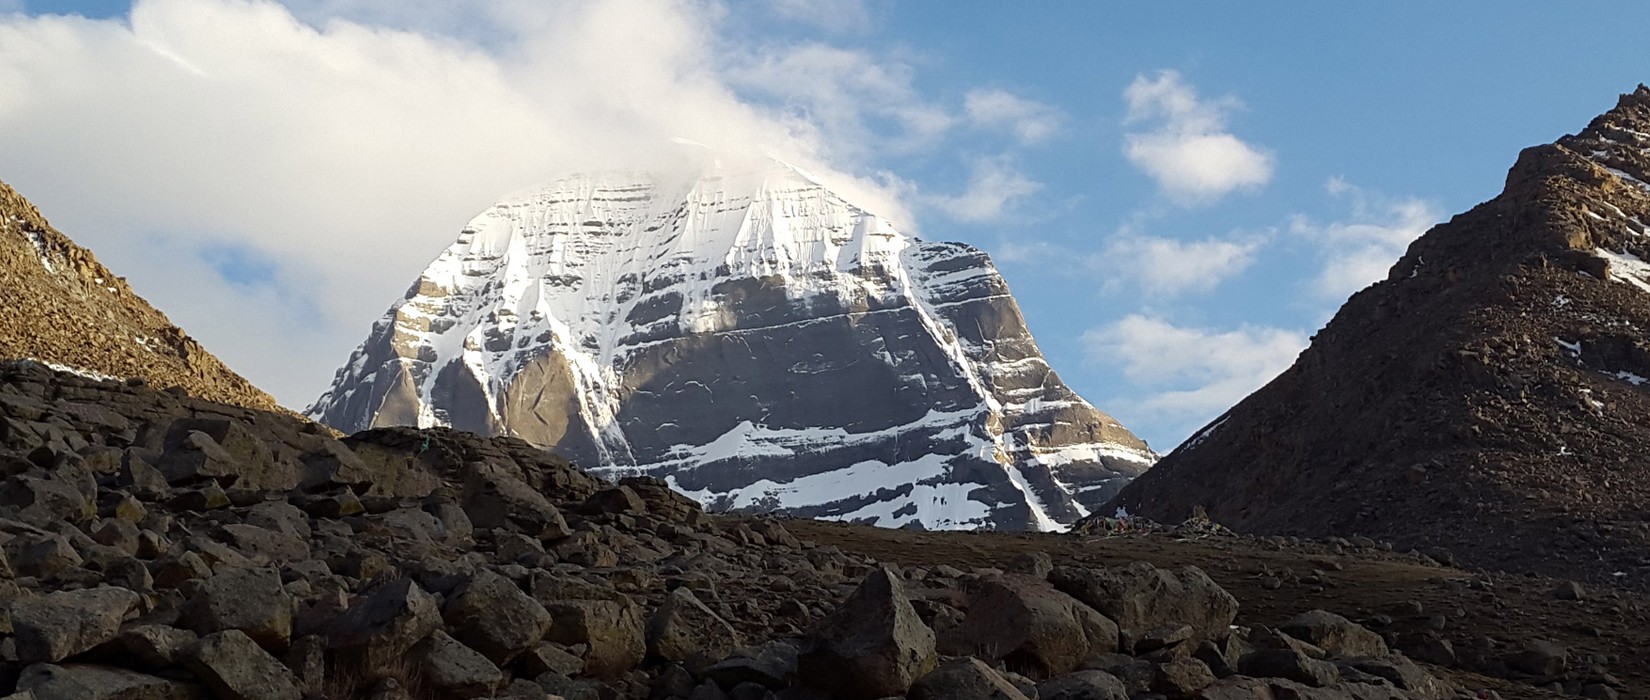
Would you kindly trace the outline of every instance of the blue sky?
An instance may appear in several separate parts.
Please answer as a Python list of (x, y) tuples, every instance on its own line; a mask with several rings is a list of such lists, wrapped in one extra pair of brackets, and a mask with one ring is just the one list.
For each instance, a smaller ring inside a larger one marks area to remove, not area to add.
[(671, 135), (779, 151), (821, 170), (924, 237), (972, 242), (995, 256), (1051, 362), (1078, 391), (1164, 451), (1282, 368), (1351, 291), (1375, 279), (1424, 227), (1496, 194), (1519, 149), (1570, 134), (1650, 75), (1650, 46), (1638, 34), (1650, 7), (1572, 3), (1030, 3), (851, 0), (530, 2), (499, 0), (438, 2), (182, 0), (94, 3), (0, 0), (0, 173), (217, 353), (296, 409), (317, 395), (371, 323), (470, 216), (502, 193), (568, 169), (647, 162), (647, 145)]

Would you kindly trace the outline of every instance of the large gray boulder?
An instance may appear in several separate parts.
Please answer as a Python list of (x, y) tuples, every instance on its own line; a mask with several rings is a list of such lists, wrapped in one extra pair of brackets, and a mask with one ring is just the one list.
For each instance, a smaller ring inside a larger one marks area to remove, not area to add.
[(336, 484), (348, 484), (364, 495), (404, 498), (425, 498), (440, 486), (441, 480), (431, 467), (430, 453), (377, 443), (358, 435), (341, 442), (324, 444), (321, 451), (306, 457), (306, 465), (321, 472), (314, 475)]
[(1242, 675), (1264, 678), (1283, 678), (1315, 687), (1326, 687), (1339, 681), (1340, 675), (1338, 668), (1332, 663), (1313, 659), (1301, 651), (1294, 649), (1262, 649), (1246, 655), (1238, 661), (1238, 670)]
[(65, 465), (63, 472), (34, 469), (0, 481), (0, 506), (12, 506), (16, 508), (14, 518), (39, 527), (48, 527), (60, 520), (83, 524), (96, 516), (95, 496), (97, 487), (83, 466)]
[(1160, 569), (1145, 562), (1135, 562), (1124, 566), (1103, 568), (1055, 567), (1048, 577), (1056, 588), (1097, 610), (1115, 622), (1120, 629), (1121, 647), (1125, 652), (1134, 650), (1135, 644), (1153, 630), (1167, 626), (1184, 624), (1193, 627), (1193, 636), (1186, 642), (1192, 646), (1205, 639), (1218, 639), (1226, 636), (1238, 610), (1237, 600), (1196, 567), (1187, 566), (1175, 571)]
[(158, 668), (177, 665), (198, 641), (199, 637), (191, 631), (158, 624), (142, 624), (127, 627), (119, 633), (118, 641), (122, 648), (145, 664)]
[(215, 697), (227, 700), (300, 700), (302, 696), (297, 680), (289, 669), (243, 632), (233, 629), (203, 637), (184, 660), (184, 665), (212, 690)]
[(904, 694), (916, 680), (931, 671), (936, 665), (935, 637), (910, 604), (902, 581), (897, 573), (886, 567), (878, 567), (867, 576), (849, 598), (810, 631), (799, 654), (799, 674), (803, 682), (849, 700), (866, 700)]
[(1092, 655), (1117, 651), (1119, 636), (1118, 626), (1100, 613), (1057, 590), (1045, 580), (1027, 575), (1010, 574), (986, 578), (972, 584), (967, 591), (967, 613), (961, 624), (940, 637), (939, 651), (954, 656), (972, 655), (992, 664), (1001, 663), (1035, 679), (1045, 679), (1071, 671)]
[(1216, 676), (1205, 663), (1194, 658), (1182, 658), (1158, 664), (1155, 669), (1151, 689), (1170, 698), (1185, 698), (1216, 682)]
[(541, 493), (509, 470), (491, 463), (478, 462), (468, 465), (461, 496), (461, 506), (474, 527), (483, 529), (513, 527), (528, 535), (548, 540), (558, 539), (573, 534), (559, 510)]
[(13, 563), (16, 575), (48, 579), (80, 567), (85, 563), (83, 558), (66, 537), (54, 534), (31, 534), (19, 537), (9, 546), (13, 551)]
[(262, 562), (282, 563), (309, 559), (311, 553), (308, 543), (305, 539), (297, 535), (248, 524), (235, 523), (224, 526), (224, 532), (230, 544), (253, 559)]
[(568, 645), (583, 644), (588, 646), (583, 673), (602, 678), (615, 678), (629, 672), (642, 662), (646, 649), (644, 623), (637, 608), (628, 602), (612, 600), (566, 600), (550, 603), (546, 608), (552, 618), (552, 623), (545, 637), (550, 641)]
[(307, 697), (322, 694), (327, 676), (326, 640), (317, 635), (305, 635), (294, 639), (292, 644), (282, 658), (282, 662), (292, 671), (300, 689)]
[(259, 503), (249, 508), (244, 517), (244, 524), (290, 535), (306, 541), (313, 535), (309, 516), (296, 506), (285, 500)]
[(353, 604), (327, 626), (325, 635), (329, 641), (329, 648), (352, 659), (363, 668), (372, 669), (388, 668), (400, 661), (409, 650), (441, 626), (442, 620), (437, 600), (409, 579), (401, 579), (376, 589), (369, 595)]
[(947, 662), (919, 679), (910, 689), (908, 697), (912, 700), (1028, 700), (1027, 696), (1000, 674), (978, 659), (971, 657), (964, 657)]
[(489, 696), (505, 679), (500, 669), (479, 652), (466, 646), (443, 631), (437, 630), (415, 648), (412, 655), (423, 680), (446, 697), (466, 699)]
[(204, 636), (231, 629), (243, 631), (261, 646), (276, 652), (283, 651), (289, 643), (293, 626), (293, 601), (283, 587), (280, 575), (272, 569), (231, 569), (206, 580), (182, 608), (183, 625)]
[(647, 512), (647, 503), (629, 486), (621, 485), (602, 489), (590, 496), (579, 508), (580, 513), (588, 515), (611, 514), (625, 514), (638, 515)]
[(208, 700), (207, 691), (198, 684), (150, 675), (125, 669), (94, 665), (76, 664), (55, 665), (42, 663), (27, 667), (19, 678), (17, 691), (34, 700)]
[(367, 485), (375, 483), (375, 478), (387, 475), (374, 473), (344, 442), (329, 438), (322, 441), (317, 449), (304, 456), (299, 485), (309, 491), (320, 490), (330, 486), (346, 486)]
[(138, 547), (138, 541), (141, 531), (136, 524), (131, 521), (119, 518), (105, 518), (98, 521), (89, 531), (91, 538), (99, 544), (112, 548), (125, 556), (132, 556), (136, 554)]
[(1128, 700), (1130, 696), (1128, 690), (1121, 680), (1111, 674), (1098, 670), (1081, 670), (1043, 681), (1036, 686), (1038, 700)]
[(1293, 637), (1310, 643), (1337, 657), (1368, 657), (1383, 656), (1389, 653), (1388, 646), (1380, 635), (1337, 614), (1318, 609), (1299, 614), (1282, 625), (1278, 629)]
[(647, 649), (649, 654), (667, 661), (684, 662), (695, 667), (702, 667), (725, 657), (744, 643), (735, 629), (697, 598), (690, 589), (683, 587), (672, 591), (647, 623)]
[(164, 475), (133, 449), (123, 453), (120, 469), (116, 477), (116, 484), (129, 493), (145, 501), (154, 502), (166, 500), (170, 495), (170, 486)]
[(524, 592), (511, 580), (491, 571), (482, 571), (466, 583), (446, 605), (443, 617), (459, 641), (481, 653), (496, 664), (503, 665), (541, 641), (552, 622), (550, 614), (535, 600)]
[(11, 604), (11, 621), (18, 660), (22, 663), (57, 662), (88, 650), (117, 637), (121, 624), (139, 603), (140, 595), (122, 588), (103, 587), (72, 591), (58, 591), (39, 596), (24, 598)]
[(148, 574), (148, 565), (134, 556), (123, 556), (104, 565), (104, 583), (138, 593), (155, 593), (155, 576)]
[(1553, 676), (1565, 671), (1569, 664), (1569, 651), (1563, 646), (1552, 641), (1536, 639), (1527, 641), (1522, 651), (1509, 657), (1509, 664), (1514, 670), (1537, 676)]
[(175, 421), (168, 430), (164, 452), (157, 466), (172, 484), (211, 479), (224, 486), (267, 491), (285, 491), (297, 486), (298, 476), (293, 465), (275, 459), (269, 445), (250, 432), (241, 422), (225, 418), (192, 418)]
[(1402, 654), (1389, 654), (1384, 656), (1352, 659), (1340, 662), (1343, 668), (1350, 668), (1358, 672), (1383, 679), (1397, 688), (1425, 698), (1439, 700), (1453, 696), (1453, 690), (1450, 685), (1442, 681)]

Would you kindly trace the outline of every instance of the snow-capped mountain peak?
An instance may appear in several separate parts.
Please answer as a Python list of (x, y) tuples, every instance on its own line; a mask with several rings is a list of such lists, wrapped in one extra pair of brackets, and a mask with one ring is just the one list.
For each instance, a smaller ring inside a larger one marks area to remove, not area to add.
[(1108, 496), (1156, 457), (1139, 440), (1067, 389), (1042, 359), (1003, 281), (982, 252), (957, 244), (921, 242), (842, 198), (793, 166), (771, 161), (752, 167), (714, 167), (688, 175), (618, 172), (575, 175), (503, 200), (474, 218), (377, 325), (309, 414), (344, 430), (396, 424), (447, 425), (488, 434), (508, 433), (560, 451), (600, 471), (655, 474), (716, 506), (763, 508), (895, 525), (1058, 528)]

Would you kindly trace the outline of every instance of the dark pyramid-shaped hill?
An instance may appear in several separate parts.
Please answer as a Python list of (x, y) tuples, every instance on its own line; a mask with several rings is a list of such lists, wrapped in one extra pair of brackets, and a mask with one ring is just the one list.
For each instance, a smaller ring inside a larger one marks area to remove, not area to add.
[(1208, 425), (1109, 503), (1158, 520), (1179, 520), (1201, 505), (1215, 521), (1246, 532), (1311, 535), (1364, 535), (1416, 547), (1443, 546), (1465, 564), (1624, 580), (1650, 574), (1650, 290), (1650, 130), (1650, 89), (1641, 86), (1579, 134), (1525, 150), (1510, 171), (1502, 194), (1428, 231), (1391, 269), (1388, 278), (1354, 295), (1286, 372)]

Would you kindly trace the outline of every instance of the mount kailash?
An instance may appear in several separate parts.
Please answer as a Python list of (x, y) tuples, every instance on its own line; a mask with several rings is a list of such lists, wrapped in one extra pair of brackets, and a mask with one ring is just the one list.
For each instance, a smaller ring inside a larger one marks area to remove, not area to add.
[(377, 323), (307, 414), (345, 432), (395, 425), (454, 427), (487, 435), (508, 434), (551, 449), (608, 476), (651, 474), (714, 507), (930, 528), (1060, 529), (1104, 502), (1157, 458), (1144, 442), (1068, 389), (1042, 357), (1004, 281), (983, 252), (963, 244), (922, 242), (845, 200), (796, 167), (770, 161), (748, 169), (714, 167), (685, 177), (623, 172), (571, 176), (525, 195), (505, 199), (476, 217)]

